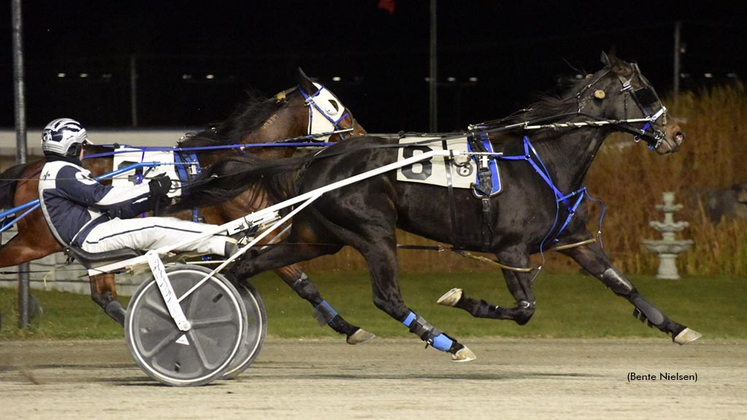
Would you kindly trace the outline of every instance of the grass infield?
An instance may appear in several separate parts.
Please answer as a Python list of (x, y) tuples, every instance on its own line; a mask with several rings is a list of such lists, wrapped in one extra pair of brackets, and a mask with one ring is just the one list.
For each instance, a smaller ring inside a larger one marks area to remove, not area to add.
[[(437, 305), (436, 300), (452, 287), (462, 287), (468, 296), (503, 306), (513, 305), (513, 300), (500, 274), (468, 273), (449, 273), (433, 275), (404, 275), (399, 282), (403, 296), (408, 306), (438, 328), (458, 339), (473, 336), (536, 337), (664, 337), (663, 333), (643, 325), (632, 317), (633, 307), (625, 300), (616, 296), (591, 276), (542, 273), (535, 282), (537, 309), (529, 325), (519, 326), (512, 322), (474, 318), (464, 311)], [(739, 277), (687, 277), (680, 280), (660, 280), (650, 276), (634, 276), (630, 278), (645, 296), (672, 318), (702, 333), (705, 338), (747, 338), (747, 313), (741, 304), (747, 294), (747, 280)], [(17, 290), (3, 287), (0, 291), (0, 311), (2, 315), (1, 339), (114, 338), (123, 337), (123, 331), (86, 295), (34, 290), (32, 294), (41, 304), (43, 313), (33, 319), (29, 329), (23, 332), (17, 328)], [(354, 274), (318, 273), (310, 276), (327, 301), (349, 322), (383, 337), (406, 337), (410, 335), (405, 327), (374, 307), (371, 298), (370, 282), (366, 273)], [(268, 336), (288, 338), (338, 336), (329, 327), (321, 328), (312, 316), (313, 308), (294, 294), (280, 279), (271, 274), (262, 274), (252, 282), (264, 301), (268, 314)], [(123, 305), (129, 299), (122, 297)]]

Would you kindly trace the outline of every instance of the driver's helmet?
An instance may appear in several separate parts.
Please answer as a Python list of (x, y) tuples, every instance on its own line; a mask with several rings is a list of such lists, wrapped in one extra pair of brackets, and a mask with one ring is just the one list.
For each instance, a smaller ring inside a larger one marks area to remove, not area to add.
[(87, 133), (80, 123), (72, 119), (66, 118), (60, 118), (52, 121), (45, 126), (42, 133), (42, 149), (45, 154), (50, 153), (62, 156), (78, 156), (84, 144), (89, 143), (87, 139)]

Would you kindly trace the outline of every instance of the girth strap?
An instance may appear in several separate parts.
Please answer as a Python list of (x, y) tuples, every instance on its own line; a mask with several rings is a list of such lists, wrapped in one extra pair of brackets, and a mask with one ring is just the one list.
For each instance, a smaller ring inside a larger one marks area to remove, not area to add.
[[(493, 227), (492, 226), (492, 208), (490, 198), (493, 189), (492, 174), (489, 163), (493, 156), (481, 155), (476, 159), (478, 170), (479, 185), (472, 184), (475, 195), (481, 198), (481, 206), (483, 218), (481, 226), (482, 245), (483, 251), (489, 251), (492, 240)], [(480, 133), (480, 141), (476, 140), (475, 135), (468, 136), (468, 140), (471, 150), (483, 153), (490, 153), (484, 145), (482, 141), (489, 141), (489, 137), (487, 133)]]
[[(446, 172), (448, 198), (450, 205), (450, 213), (453, 232), (453, 238), (452, 243), (456, 249), (462, 249), (460, 238), (460, 230), (457, 224), (456, 212), (456, 208), (452, 178), (452, 167), (451, 163), (453, 159), (453, 152), (448, 156), (444, 157)], [(448, 150), (447, 140), (442, 141), (442, 146), (444, 150)]]
[[(181, 185), (184, 193), (186, 193), (185, 189), (200, 173), (202, 168), (200, 166), (198, 158), (196, 154), (180, 150), (175, 150), (174, 154), (174, 158), (176, 170), (179, 177), (182, 182)], [(192, 209), (192, 220), (196, 222), (201, 222), (198, 209)]]

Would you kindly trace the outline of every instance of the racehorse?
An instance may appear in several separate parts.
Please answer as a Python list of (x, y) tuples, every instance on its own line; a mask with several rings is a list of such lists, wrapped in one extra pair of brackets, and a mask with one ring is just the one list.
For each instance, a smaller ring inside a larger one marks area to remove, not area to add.
[[(242, 280), (267, 270), (338, 252), (346, 244), (363, 255), (370, 271), (374, 305), (405, 325), (423, 340), (460, 362), (475, 358), (468, 348), (435, 328), (404, 304), (397, 279), (396, 227), (444, 243), (456, 244), (465, 251), (491, 251), (503, 266), (502, 272), (517, 305), (509, 309), (467, 297), (461, 289), (451, 289), (438, 302), (465, 310), (476, 317), (511, 320), (525, 325), (536, 311), (529, 256), (553, 248), (570, 257), (619, 296), (634, 304), (636, 317), (669, 334), (679, 345), (698, 339), (701, 334), (668, 318), (641, 293), (610, 261), (587, 228), (588, 210), (585, 176), (605, 138), (615, 131), (629, 132), (648, 143), (650, 149), (662, 155), (678, 151), (685, 135), (675, 123), (667, 120), (666, 109), (648, 80), (640, 73), (639, 66), (602, 53), (604, 68), (581, 81), (562, 97), (543, 99), (526, 111), (492, 125), (484, 124), (467, 136), (488, 138), (493, 150), (483, 154), (499, 164), (502, 191), (492, 196), (489, 190), (478, 200), (481, 191), (475, 186), (471, 192), (420, 183), (398, 182), (396, 171), (389, 171), (325, 193), (294, 216), (290, 235), (279, 245), (246, 255), (234, 266), (233, 275)], [(247, 157), (234, 158), (211, 167), (196, 180), (188, 195), (181, 198), (176, 208), (200, 202), (217, 204), (249, 189), (260, 188), (278, 202), (396, 162), (401, 146), (396, 139), (365, 137), (352, 142), (339, 143), (313, 156), (269, 162)], [(441, 147), (441, 140), (420, 142), (418, 147)], [(420, 172), (434, 163), (435, 159), (420, 163)], [(533, 126), (531, 142), (526, 135)], [(452, 164), (461, 165), (454, 156)]]
[[(225, 121), (217, 126), (190, 136), (179, 142), (178, 147), (187, 150), (194, 148), (201, 167), (205, 168), (228, 156), (246, 153), (237, 145), (267, 143), (288, 139), (296, 144), (300, 141), (339, 141), (348, 137), (366, 134), (348, 109), (327, 89), (311, 81), (299, 68), (296, 87), (281, 92), (269, 99), (252, 96), (246, 104), (239, 108)], [(63, 250), (49, 230), (41, 212), (37, 209), (17, 222), (18, 233), (0, 248), (0, 267), (12, 266), (40, 258)], [(6, 170), (0, 177), (4, 182), (0, 187), (0, 209), (18, 206), (38, 198), (37, 187), (41, 168), (46, 161), (42, 159), (25, 165), (17, 165)], [(200, 216), (206, 223), (221, 224), (267, 205), (265, 198), (239, 196), (228, 202), (201, 209)], [(113, 273), (90, 277), (92, 298), (111, 317), (123, 325), (125, 312), (117, 300)], [(84, 166), (96, 176), (113, 171), (113, 148), (93, 145), (86, 147), (86, 155), (96, 157), (84, 159)], [(346, 335), (351, 344), (371, 338), (369, 334), (339, 318), (331, 325), (338, 332)], [(264, 159), (276, 159), (291, 156), (296, 147), (260, 147), (245, 149)], [(297, 266), (277, 268), (276, 272), (287, 284), (293, 284), (306, 276)], [(318, 293), (307, 287), (303, 293)], [(191, 212), (180, 216), (186, 218), (193, 216)]]

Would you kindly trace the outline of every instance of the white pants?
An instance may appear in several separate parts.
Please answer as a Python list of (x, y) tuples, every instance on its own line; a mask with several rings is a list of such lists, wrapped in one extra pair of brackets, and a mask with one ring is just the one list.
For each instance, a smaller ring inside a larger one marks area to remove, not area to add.
[[(207, 230), (212, 229), (215, 225), (192, 222), (170, 217), (147, 217), (145, 218), (122, 219), (116, 218), (96, 226), (87, 236), (81, 246), (84, 251), (95, 253), (110, 251), (125, 248), (130, 248), (140, 250), (149, 250), (179, 243), (191, 237), (197, 237)], [(200, 253), (224, 255), (227, 242), (236, 242), (231, 238), (224, 236), (211, 236), (193, 244), (186, 246), (178, 251), (195, 251)]]

